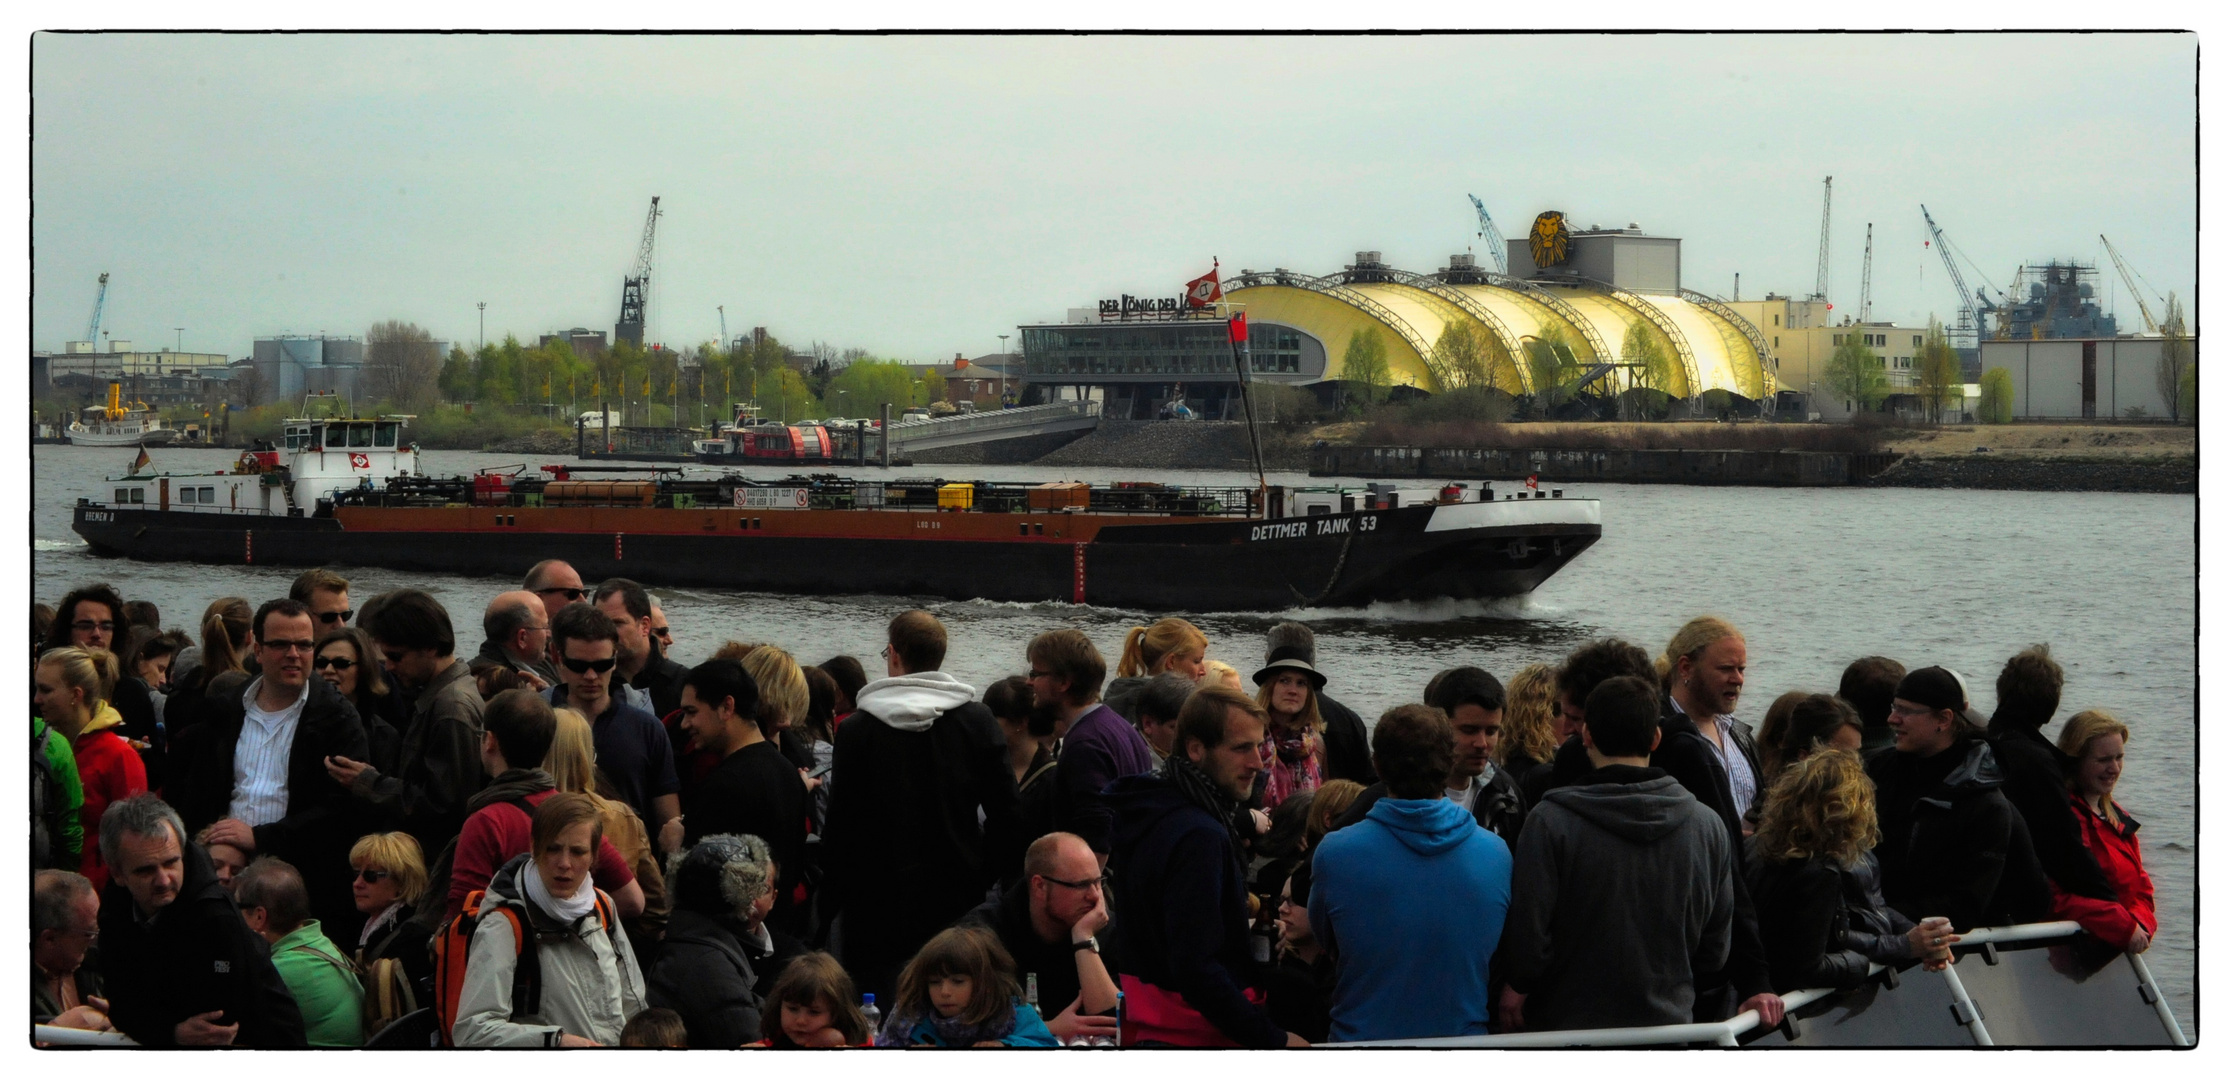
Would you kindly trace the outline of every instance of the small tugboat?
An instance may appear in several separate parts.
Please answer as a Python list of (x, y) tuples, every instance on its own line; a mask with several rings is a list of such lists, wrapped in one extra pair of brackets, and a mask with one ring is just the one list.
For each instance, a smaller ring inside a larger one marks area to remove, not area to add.
[(122, 402), (120, 381), (111, 380), (106, 404), (85, 407), (78, 420), (71, 423), (66, 430), (68, 440), (72, 445), (109, 447), (128, 446), (160, 446), (169, 444), (179, 436), (176, 430), (165, 427), (157, 413), (143, 402), (136, 401), (127, 406)]
[(1148, 609), (1265, 611), (1302, 606), (1355, 607), (1378, 601), (1512, 597), (1528, 593), (1600, 538), (1600, 504), (1549, 490), (1497, 497), (1490, 488), (1192, 487), (1154, 483), (1023, 483), (801, 474), (778, 480), (686, 477), (677, 467), (613, 468), (543, 465), (539, 471), (432, 478), (402, 434), (407, 417), (302, 417), (285, 421), (283, 443), (250, 449), (230, 470), (186, 475), (145, 469), (110, 480), (110, 499), (81, 499), (72, 526), (99, 554), (224, 564), (347, 565), (513, 577), (539, 558), (565, 558), (590, 579), (622, 575), (653, 583), (814, 594), (869, 593), (1028, 602), (1059, 601)]

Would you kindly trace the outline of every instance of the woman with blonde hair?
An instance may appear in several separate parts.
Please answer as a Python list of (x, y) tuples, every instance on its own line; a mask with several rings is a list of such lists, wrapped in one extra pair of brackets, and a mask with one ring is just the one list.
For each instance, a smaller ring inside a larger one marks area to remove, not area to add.
[(107, 701), (119, 676), (119, 662), (108, 650), (64, 647), (42, 653), (34, 668), (35, 701), (41, 718), (71, 744), (84, 799), (79, 813), (83, 839), (79, 873), (91, 882), (96, 892), (104, 889), (110, 878), (100, 852), (99, 822), (110, 804), (149, 790), (145, 768), (137, 752), (118, 732), (123, 718)]
[(1133, 711), (1138, 694), (1149, 679), (1166, 671), (1173, 671), (1196, 683), (1208, 673), (1207, 638), (1193, 623), (1181, 618), (1170, 617), (1156, 621), (1151, 626), (1130, 628), (1125, 636), (1114, 679), (1102, 693), (1102, 702), (1127, 721), (1138, 722)]
[(1268, 733), (1264, 743), (1265, 780), (1259, 810), (1270, 811), (1294, 794), (1316, 790), (1324, 782), (1326, 753), (1323, 737), (1325, 727), (1318, 700), (1327, 678), (1306, 661), (1279, 649), (1275, 659), (1252, 675), (1259, 689), (1255, 700), (1268, 714)]
[(356, 910), (367, 918), (354, 954), (359, 975), (369, 976), (382, 959), (398, 962), (414, 993), (423, 1001), (430, 992), (433, 970), (428, 946), (431, 926), (413, 917), (423, 906), (431, 884), (422, 849), (414, 837), (402, 831), (362, 835), (351, 847), (348, 858), (353, 869), (352, 890)]
[(2053, 888), (2053, 914), (2079, 922), (2087, 932), (2119, 950), (2139, 953), (2147, 950), (2157, 929), (2153, 882), (2145, 869), (2136, 833), (2140, 825), (2111, 797), (2122, 770), (2130, 729), (2107, 711), (2090, 709), (2067, 719), (2060, 732), (2056, 747), (2072, 760), (2068, 782), (2073, 811), (2085, 844), (2116, 893), (2116, 901), (2103, 901)]
[(646, 949), (662, 936), (669, 909), (662, 873), (645, 826), (631, 806), (620, 800), (598, 792), (600, 777), (594, 764), (593, 729), (581, 714), (569, 708), (554, 709), (556, 732), (543, 763), (558, 792), (580, 794), (590, 798), (601, 816), (601, 834), (625, 859), (643, 893), (644, 911), (626, 922), (638, 949)]
[(1506, 700), (1500, 733), (1495, 749), (1495, 766), (1509, 772), (1521, 782), (1529, 772), (1552, 761), (1558, 747), (1555, 731), (1556, 705), (1556, 669), (1550, 665), (1536, 663), (1523, 667), (1506, 685)]
[(1855, 752), (1837, 749), (1818, 752), (1788, 764), (1767, 792), (1747, 872), (1774, 989), (1781, 994), (1812, 987), (1855, 988), (1867, 979), (1870, 963), (1897, 964), (1918, 958), (1932, 971), (1948, 965), (1950, 944), (1957, 942), (1946, 918), (1930, 917), (1917, 925), (1881, 900), (1878, 866), (1870, 852), (1880, 839), (1873, 786)]

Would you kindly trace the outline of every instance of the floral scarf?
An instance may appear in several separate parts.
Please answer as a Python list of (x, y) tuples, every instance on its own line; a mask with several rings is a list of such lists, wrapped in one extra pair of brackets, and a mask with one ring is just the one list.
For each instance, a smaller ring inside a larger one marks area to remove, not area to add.
[(1263, 797), (1263, 810), (1271, 810), (1293, 795), (1316, 790), (1322, 783), (1324, 751), (1322, 741), (1315, 732), (1307, 728), (1285, 729), (1273, 724), (1263, 745), (1267, 779)]

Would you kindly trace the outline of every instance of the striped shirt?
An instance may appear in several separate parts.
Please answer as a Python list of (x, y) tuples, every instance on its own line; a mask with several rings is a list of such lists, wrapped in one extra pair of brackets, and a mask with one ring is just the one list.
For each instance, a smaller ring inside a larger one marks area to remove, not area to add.
[(287, 775), (290, 753), (310, 691), (306, 681), (298, 698), (282, 711), (266, 712), (257, 703), (263, 679), (259, 677), (248, 685), (243, 694), (245, 717), (233, 754), (234, 786), (227, 815), (252, 827), (273, 823), (285, 817), (288, 807)]
[[(1704, 736), (1726, 773), (1737, 819), (1745, 818), (1758, 793), (1758, 780), (1746, 757), (1732, 742), (1732, 715), (1714, 713), (1714, 721), (1719, 738), (1714, 740)], [(1673, 708), (1686, 716), (1684, 709), (1674, 697), (1671, 702)]]

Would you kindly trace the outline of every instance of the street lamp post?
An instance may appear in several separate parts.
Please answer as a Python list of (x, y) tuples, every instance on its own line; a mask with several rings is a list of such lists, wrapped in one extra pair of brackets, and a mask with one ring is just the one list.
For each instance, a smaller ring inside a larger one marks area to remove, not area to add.
[(999, 395), (1001, 407), (1005, 407), (1006, 373), (1009, 358), (1006, 352), (1006, 343), (1010, 335), (1001, 334), (997, 337), (1001, 341), (1000, 352), (1000, 364)]

